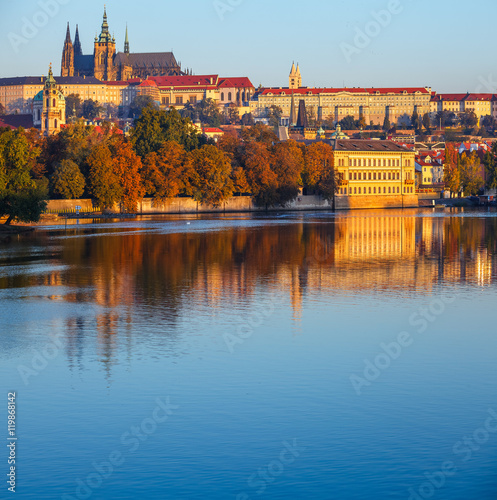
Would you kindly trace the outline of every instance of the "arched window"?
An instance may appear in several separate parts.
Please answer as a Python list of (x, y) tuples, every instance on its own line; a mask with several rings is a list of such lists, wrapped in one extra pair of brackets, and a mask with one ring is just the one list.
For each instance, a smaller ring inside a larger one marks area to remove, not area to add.
[(371, 194), (371, 187), (369, 187), (369, 194)]
[(58, 129), (56, 128), (58, 128), (58, 123), (56, 118), (54, 121), (54, 128)]
[(358, 190), (358, 194), (361, 194), (361, 187), (359, 187)]
[(56, 100), (57, 99), (53, 98), (53, 106), (55, 109), (56, 105)]
[(50, 107), (50, 103), (49, 105), (50, 102), (48, 97), (46, 100), (46, 106), (47, 108)]
[(224, 93), (223, 91), (221, 94), (221, 101), (224, 101), (225, 98)]
[(347, 195), (347, 188), (344, 189), (344, 194)]
[(228, 101), (231, 102), (232, 100), (232, 94), (230, 91), (228, 94)]
[(49, 125), (49, 122), (48, 117), (45, 121), (45, 127), (48, 132)]

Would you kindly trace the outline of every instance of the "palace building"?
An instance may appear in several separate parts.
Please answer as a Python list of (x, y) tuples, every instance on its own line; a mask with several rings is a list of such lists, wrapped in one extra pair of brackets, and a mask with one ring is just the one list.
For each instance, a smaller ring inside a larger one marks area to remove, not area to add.
[(100, 36), (95, 37), (93, 54), (84, 56), (80, 39), (78, 25), (76, 29), (74, 44), (71, 39), (70, 28), (68, 23), (62, 55), (61, 70), (61, 77), (81, 76), (94, 77), (99, 80), (106, 81), (125, 81), (135, 78), (145, 79), (150, 76), (164, 76), (183, 75), (180, 65), (176, 60), (172, 52), (144, 53), (132, 53), (131, 54), (127, 26), (123, 52), (116, 52), (116, 39), (110, 35), (106, 12), (105, 8)]
[(430, 88), (416, 87), (386, 88), (319, 88), (303, 87), (300, 68), (293, 65), (289, 77), (289, 86), (276, 88), (262, 88), (257, 91), (251, 103), (251, 109), (254, 116), (264, 116), (272, 106), (281, 107), (284, 117), (290, 119), (292, 112), (292, 102), (298, 103), (303, 100), (307, 109), (313, 117), (319, 120), (329, 119), (338, 122), (347, 116), (351, 116), (357, 120), (363, 117), (367, 125), (382, 125), (387, 117), (391, 124), (409, 124), (412, 115), (416, 110), (421, 117), (426, 113), (430, 113), (432, 93)]

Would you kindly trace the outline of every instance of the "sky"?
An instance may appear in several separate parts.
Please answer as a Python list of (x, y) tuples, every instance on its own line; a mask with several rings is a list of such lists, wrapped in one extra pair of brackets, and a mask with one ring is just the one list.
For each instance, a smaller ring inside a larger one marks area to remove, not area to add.
[[(497, 58), (493, 57), (494, 23), (497, 7), (495, 0), (474, 0), (470, 3), (445, 0), (262, 0), (183, 0), (177, 3), (158, 0), (106, 0), (110, 32), (115, 35), (118, 50), (123, 51), (126, 22), (128, 27), (131, 52), (163, 52), (172, 50), (184, 69), (191, 68), (194, 74), (217, 74), (223, 77), (248, 76), (255, 86), (288, 86), (288, 76), (293, 60), (300, 65), (304, 87), (429, 87), (438, 92), (497, 92)], [(93, 39), (101, 27), (104, 2), (93, 0), (24, 0), (16, 2), (0, 0), (0, 77), (47, 75), (49, 63), (53, 63), (54, 74), (59, 76), (63, 44), (68, 21), (72, 37), (78, 24), (84, 54), (93, 53)]]

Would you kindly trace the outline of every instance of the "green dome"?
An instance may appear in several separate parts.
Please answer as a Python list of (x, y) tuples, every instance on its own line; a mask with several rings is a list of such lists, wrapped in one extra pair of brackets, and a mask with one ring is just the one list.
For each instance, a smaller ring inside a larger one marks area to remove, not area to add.
[(37, 93), (33, 99), (33, 101), (43, 101), (43, 91), (41, 91)]

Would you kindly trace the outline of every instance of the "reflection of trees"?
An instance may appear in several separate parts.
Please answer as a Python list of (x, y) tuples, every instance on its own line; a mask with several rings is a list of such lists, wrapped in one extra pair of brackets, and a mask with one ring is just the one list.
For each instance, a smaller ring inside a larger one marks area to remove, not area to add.
[[(331, 294), (338, 290), (353, 290), (359, 293), (381, 292), (396, 289), (415, 289), (428, 293), (436, 282), (462, 282), (470, 280), (477, 285), (486, 285), (495, 280), (494, 266), (497, 252), (497, 218), (451, 217), (404, 217), (395, 211), (386, 217), (357, 214), (329, 221), (282, 224), (270, 223), (252, 228), (235, 227), (218, 231), (165, 234), (131, 231), (108, 224), (102, 235), (90, 225), (66, 231), (67, 238), (50, 239), (60, 233), (41, 232), (25, 238), (30, 243), (11, 242), (8, 253), (0, 254), (0, 289), (62, 285), (69, 287), (62, 299), (76, 304), (91, 303), (100, 309), (89, 316), (78, 315), (67, 321), (67, 354), (74, 365), (80, 365), (88, 331), (97, 332), (97, 354), (109, 371), (115, 348), (132, 350), (134, 341), (142, 335), (156, 335), (133, 328), (137, 323), (158, 325), (164, 342), (171, 342), (180, 334), (175, 327), (193, 298), (207, 307), (251, 297), (261, 284), (282, 290), (288, 294), (294, 309), (294, 317), (299, 317), (302, 300), (309, 291)], [(30, 272), (8, 273), (9, 269), (25, 264)], [(36, 272), (38, 263), (44, 266)]]

